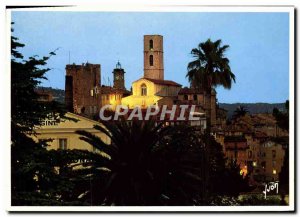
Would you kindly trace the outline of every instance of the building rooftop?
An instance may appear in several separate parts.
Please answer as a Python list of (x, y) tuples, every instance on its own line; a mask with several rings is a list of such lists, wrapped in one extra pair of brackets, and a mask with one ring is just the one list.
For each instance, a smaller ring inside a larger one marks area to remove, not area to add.
[(178, 94), (202, 94), (203, 92), (204, 91), (199, 89), (193, 88), (191, 88), (185, 87), (181, 89)]
[(109, 86), (102, 85), (101, 88), (101, 94), (130, 94), (130, 91), (122, 89), (116, 88)]
[(161, 80), (157, 79), (143, 78), (144, 79), (148, 80), (156, 84), (168, 86), (183, 86), (173, 81), (169, 80)]

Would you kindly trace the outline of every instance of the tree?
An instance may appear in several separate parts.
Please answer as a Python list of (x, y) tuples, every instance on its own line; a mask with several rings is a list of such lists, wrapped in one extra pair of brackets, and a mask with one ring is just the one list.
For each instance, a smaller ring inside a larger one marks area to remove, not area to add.
[(225, 53), (229, 47), (228, 45), (221, 46), (221, 39), (214, 42), (209, 39), (205, 42), (199, 44), (197, 48), (192, 49), (191, 53), (195, 59), (189, 63), (187, 69), (188, 69), (187, 76), (192, 87), (198, 88), (206, 91), (210, 93), (212, 88), (216, 87), (220, 85), (227, 89), (230, 89), (232, 85), (232, 81), (236, 82), (235, 81), (235, 76), (231, 70), (229, 63), (229, 59), (225, 57)]
[(234, 112), (233, 117), (234, 120), (236, 120), (241, 117), (243, 117), (250, 112), (248, 111), (247, 107), (243, 106), (238, 106)]
[(104, 133), (111, 139), (111, 144), (107, 145), (99, 138), (85, 131), (77, 131), (81, 135), (81, 139), (91, 144), (101, 152), (98, 159), (90, 162), (91, 170), (100, 172), (91, 174), (91, 179), (92, 187), (90, 192), (84, 196), (88, 200), (93, 200), (92, 205), (98, 205), (102, 204), (109, 205), (191, 205), (196, 204), (196, 200), (201, 196), (203, 177), (201, 177), (201, 159), (202, 147), (198, 136), (191, 129), (186, 126), (175, 126), (165, 127), (161, 124), (156, 125), (154, 121), (133, 121), (132, 123), (124, 121), (110, 122), (102, 122), (103, 126), (95, 126), (96, 129)]
[(273, 116), (275, 117), (277, 124), (280, 128), (284, 130), (289, 131), (289, 101), (288, 99), (285, 103), (286, 112), (282, 112), (277, 109), (279, 108), (274, 108), (273, 111)]
[(242, 192), (246, 192), (250, 190), (248, 176), (243, 177), (240, 173), (240, 167), (235, 161), (231, 161), (227, 164), (226, 162), (227, 160), (224, 155), (222, 147), (214, 138), (214, 137), (208, 134), (204, 134), (202, 137), (202, 141), (207, 145), (209, 145), (208, 164), (206, 164), (208, 168), (209, 178), (208, 183), (210, 184), (206, 187), (209, 189), (210, 200), (213, 201), (216, 197), (221, 196), (238, 196)]
[[(282, 193), (284, 194), (289, 192), (289, 138), (284, 137), (282, 138), (276, 138), (276, 141), (284, 147), (285, 147), (285, 152), (283, 164), (281, 171), (279, 174), (279, 181), (282, 187)], [(289, 101), (288, 99), (285, 103), (286, 112), (282, 112), (280, 111), (276, 108), (273, 109), (273, 116), (275, 117), (277, 125), (282, 129), (288, 131), (289, 133)]]
[(31, 137), (35, 134), (34, 127), (41, 125), (42, 120), (46, 118), (48, 114), (55, 114), (65, 118), (64, 115), (66, 111), (60, 103), (54, 101), (50, 102), (43, 102), (39, 100), (39, 97), (35, 90), (41, 82), (41, 80), (46, 79), (45, 75), (50, 69), (46, 67), (47, 62), (51, 56), (55, 55), (55, 52), (50, 52), (48, 56), (43, 57), (33, 56), (25, 60), (19, 49), (26, 45), (20, 43), (16, 37), (12, 35), (11, 40), (11, 183), (12, 205), (49, 205), (58, 203), (56, 191), (60, 191), (59, 187), (64, 180), (60, 178), (55, 169), (57, 158), (46, 149), (47, 145), (47, 140), (37, 142)]
[[(95, 126), (96, 129), (104, 133), (111, 139), (111, 145), (106, 144), (99, 138), (85, 131), (78, 131), (82, 140), (86, 141), (99, 150), (99, 157), (94, 159), (87, 165), (91, 172), (86, 176), (90, 177), (91, 189), (83, 196), (84, 201), (93, 205), (208, 205), (212, 197), (219, 195), (235, 195), (239, 193), (243, 184), (247, 183), (241, 175), (230, 176), (237, 171), (226, 167), (225, 160), (221, 145), (215, 141), (213, 137), (208, 134), (201, 135), (196, 132), (194, 127), (183, 125), (170, 126), (166, 127), (161, 124), (156, 125), (154, 121), (133, 121), (132, 123), (124, 121), (119, 121), (115, 122), (102, 122), (103, 126)], [(229, 187), (223, 186), (224, 182), (231, 185)], [(209, 153), (207, 147), (211, 147)]]

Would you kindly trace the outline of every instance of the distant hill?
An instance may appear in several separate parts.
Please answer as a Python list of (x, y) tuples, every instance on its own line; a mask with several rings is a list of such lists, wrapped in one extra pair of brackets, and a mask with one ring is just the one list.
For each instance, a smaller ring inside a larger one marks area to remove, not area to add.
[(49, 87), (39, 87), (36, 89), (41, 89), (51, 92), (53, 96), (53, 99), (56, 101), (63, 103), (65, 102), (65, 91), (61, 89)]
[(282, 111), (285, 111), (285, 103), (232, 103), (234, 104), (226, 103), (219, 103), (219, 107), (227, 110), (228, 112), (227, 116), (229, 117), (227, 118), (231, 118), (234, 112), (238, 106), (242, 106), (246, 107), (250, 114), (265, 113), (272, 113), (274, 108), (277, 108)]

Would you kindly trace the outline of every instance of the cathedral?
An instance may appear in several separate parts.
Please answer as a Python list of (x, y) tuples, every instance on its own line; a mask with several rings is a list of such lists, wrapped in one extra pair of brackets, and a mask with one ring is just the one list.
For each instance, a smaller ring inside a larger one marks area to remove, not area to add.
[(153, 105), (159, 106), (166, 105), (170, 107), (173, 105), (196, 105), (196, 111), (205, 114), (206, 118), (210, 118), (210, 122), (213, 126), (217, 124), (217, 118), (216, 93), (214, 90), (210, 93), (196, 89), (185, 87), (173, 81), (164, 79), (163, 35), (144, 35), (144, 72), (142, 77), (132, 83), (132, 90), (130, 93), (125, 87), (125, 71), (118, 62), (113, 72), (113, 86), (109, 86), (101, 85), (100, 75), (101, 73), (100, 64), (66, 65), (66, 72), (65, 100), (68, 110), (74, 113), (92, 117), (96, 115), (101, 107), (105, 105), (111, 105), (113, 109), (118, 105), (124, 105), (132, 109), (137, 106), (143, 109)]

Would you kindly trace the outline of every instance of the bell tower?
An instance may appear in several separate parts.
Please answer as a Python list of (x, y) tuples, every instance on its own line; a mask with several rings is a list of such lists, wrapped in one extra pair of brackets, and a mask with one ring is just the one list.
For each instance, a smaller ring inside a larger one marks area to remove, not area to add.
[(118, 61), (117, 65), (116, 63), (116, 67), (113, 71), (113, 79), (114, 77), (113, 83), (113, 87), (119, 89), (125, 89), (125, 80), (124, 76), (125, 72), (123, 68), (121, 66), (120, 62)]
[(144, 35), (144, 78), (156, 79), (160, 80), (164, 80), (164, 74), (163, 53), (163, 36), (159, 35)]

